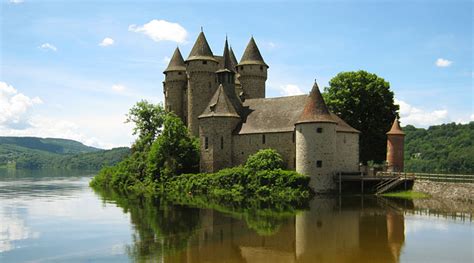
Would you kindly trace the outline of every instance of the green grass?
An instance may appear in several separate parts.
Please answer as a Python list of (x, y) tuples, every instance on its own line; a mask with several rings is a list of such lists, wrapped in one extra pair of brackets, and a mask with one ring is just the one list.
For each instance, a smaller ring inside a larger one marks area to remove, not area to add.
[(390, 197), (392, 197), (408, 199), (423, 199), (430, 198), (431, 196), (427, 194), (421, 192), (409, 191), (403, 191), (399, 192), (396, 192), (386, 193), (381, 196)]

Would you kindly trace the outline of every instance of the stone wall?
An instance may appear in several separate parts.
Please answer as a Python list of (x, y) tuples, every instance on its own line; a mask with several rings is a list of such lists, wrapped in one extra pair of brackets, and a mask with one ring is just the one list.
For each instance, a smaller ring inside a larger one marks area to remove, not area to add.
[(413, 191), (426, 193), (430, 195), (435, 198), (448, 200), (463, 201), (474, 203), (474, 183), (452, 183), (423, 180), (416, 179), (413, 187)]
[(359, 170), (359, 134), (355, 133), (341, 132), (337, 132), (337, 142), (335, 160), (336, 158), (335, 170), (339, 172), (354, 172)]
[(249, 99), (258, 98), (265, 98), (265, 84), (267, 77), (267, 66), (261, 65), (242, 65), (237, 67), (239, 75), (239, 79), (240, 83), (245, 95), (245, 98)]
[[(242, 164), (247, 160), (248, 156), (257, 152), (258, 150), (270, 148), (274, 149), (281, 154), (284, 161), (288, 169), (293, 170), (295, 169), (295, 143), (293, 139), (293, 132), (283, 132), (279, 133), (252, 134), (234, 135), (233, 138), (233, 149), (232, 160), (234, 166)], [(265, 135), (265, 143), (263, 143), (263, 135)]]
[(165, 108), (167, 110), (175, 113), (186, 124), (186, 115), (184, 111), (186, 107), (185, 108), (184, 103), (186, 102), (185, 98), (187, 85), (187, 77), (186, 72), (182, 71), (171, 71), (166, 73), (165, 81), (163, 83), (164, 88)]

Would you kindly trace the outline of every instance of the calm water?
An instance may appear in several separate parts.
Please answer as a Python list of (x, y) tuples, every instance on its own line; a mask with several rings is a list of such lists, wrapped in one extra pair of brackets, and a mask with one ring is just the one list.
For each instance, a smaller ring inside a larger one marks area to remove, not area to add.
[(154, 262), (394, 262), (474, 262), (474, 231), (471, 214), (444, 217), (442, 210), (434, 214), (419, 208), (412, 202), (358, 197), (344, 198), (313, 199), (309, 210), (292, 215), (274, 217), (263, 214), (229, 214), (210, 210), (164, 204), (155, 199), (133, 199), (117, 196), (112, 193), (96, 193), (87, 186), (91, 175), (80, 173), (73, 174), (44, 172), (8, 174), (0, 169), (0, 262), (126, 262), (131, 261)]

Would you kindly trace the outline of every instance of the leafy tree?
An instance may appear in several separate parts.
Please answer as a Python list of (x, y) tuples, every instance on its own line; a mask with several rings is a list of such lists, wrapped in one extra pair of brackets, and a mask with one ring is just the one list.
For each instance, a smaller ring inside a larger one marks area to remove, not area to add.
[(261, 150), (254, 154), (249, 156), (245, 164), (245, 168), (250, 169), (256, 171), (264, 170), (268, 170), (283, 169), (284, 167), (284, 163), (282, 158), (280, 154), (276, 150), (272, 149), (265, 149)]
[(189, 134), (187, 129), (183, 122), (177, 116), (172, 113), (168, 113), (164, 118), (164, 125), (163, 132), (158, 137), (152, 145), (147, 160), (147, 167), (149, 175), (154, 179), (159, 179), (161, 176), (178, 175), (182, 173), (188, 173), (197, 172), (199, 168), (199, 143), (197, 139)]
[(374, 74), (362, 70), (354, 72), (344, 72), (340, 73), (330, 80), (329, 87), (326, 87), (323, 96), (330, 110), (342, 118), (350, 125), (361, 132), (360, 139), (360, 161), (364, 163), (371, 160), (379, 163), (385, 160), (386, 154), (386, 134), (398, 113), (399, 106), (394, 104), (394, 95), (388, 82)]
[(132, 151), (140, 151), (144, 150), (147, 151), (153, 142), (157, 137), (160, 133), (164, 122), (165, 110), (161, 104), (152, 104), (145, 100), (142, 100), (134, 105), (129, 111), (127, 115), (126, 123), (132, 123), (136, 126), (133, 129), (133, 135), (138, 135), (138, 138), (132, 147)]

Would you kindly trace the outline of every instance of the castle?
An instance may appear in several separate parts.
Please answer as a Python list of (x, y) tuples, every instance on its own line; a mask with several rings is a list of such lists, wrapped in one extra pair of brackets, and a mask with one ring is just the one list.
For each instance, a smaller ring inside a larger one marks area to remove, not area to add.
[(244, 163), (248, 156), (261, 149), (272, 148), (281, 154), (288, 168), (311, 177), (311, 187), (317, 191), (327, 191), (335, 187), (332, 177), (336, 172), (353, 172), (359, 170), (359, 131), (353, 128), (336, 115), (329, 112), (316, 81), (309, 95), (305, 95), (271, 98), (265, 98), (265, 84), (269, 67), (264, 60), (252, 36), (239, 63), (226, 39), (222, 56), (214, 56), (203, 32), (200, 33), (187, 59), (183, 59), (179, 48), (176, 49), (165, 71), (164, 90), (166, 110), (174, 112), (187, 126), (191, 134), (199, 138), (201, 145), (200, 169), (204, 172), (212, 172)]

